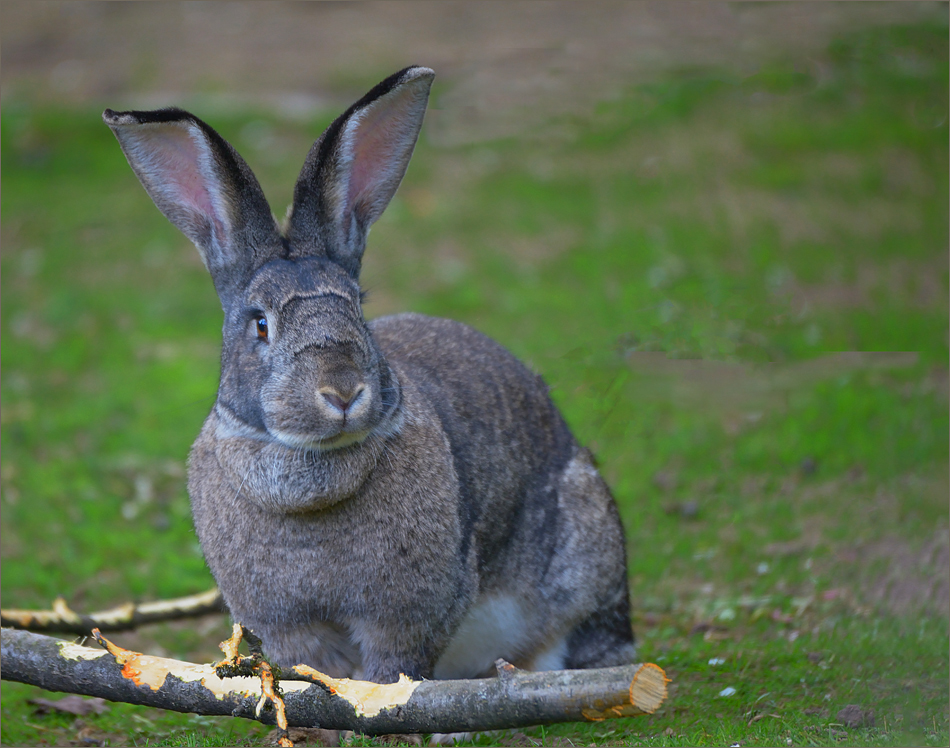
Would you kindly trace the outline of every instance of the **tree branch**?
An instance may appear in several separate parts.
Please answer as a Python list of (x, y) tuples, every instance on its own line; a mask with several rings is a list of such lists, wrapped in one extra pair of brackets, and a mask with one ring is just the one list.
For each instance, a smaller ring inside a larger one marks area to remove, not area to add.
[[(571, 721), (597, 721), (608, 718), (653, 713), (665, 699), (667, 678), (661, 668), (649, 664), (591, 670), (527, 672), (502, 663), (497, 678), (450, 681), (411, 681), (405, 678), (388, 685), (333, 678), (299, 665), (272, 686), (285, 705), (286, 725), (351, 730), (365, 734), (479, 731)], [(45, 689), (102, 697), (110, 700), (206, 715), (233, 715), (272, 724), (277, 723), (274, 699), (266, 697), (261, 677), (219, 677), (213, 665), (200, 665), (132, 652), (110, 644), (107, 652), (24, 631), (2, 630), (2, 678), (34, 685)], [(225, 651), (231, 658), (220, 665), (239, 661), (234, 637)]]
[(107, 632), (131, 630), (143, 624), (198, 616), (225, 611), (221, 595), (216, 587), (203, 593), (174, 599), (137, 604), (130, 602), (108, 610), (82, 615), (70, 609), (63, 598), (59, 597), (53, 602), (51, 610), (0, 610), (0, 626), (48, 633), (68, 633), (87, 636), (94, 627)]

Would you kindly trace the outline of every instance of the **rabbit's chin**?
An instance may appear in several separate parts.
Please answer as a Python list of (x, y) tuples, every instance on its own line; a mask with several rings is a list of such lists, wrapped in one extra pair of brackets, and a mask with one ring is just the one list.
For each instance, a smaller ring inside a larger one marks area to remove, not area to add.
[(343, 432), (328, 438), (318, 438), (308, 435), (296, 434), (272, 429), (268, 432), (278, 441), (285, 446), (292, 449), (300, 449), (319, 452), (340, 449), (364, 441), (371, 433), (372, 429), (361, 430), (354, 432)]

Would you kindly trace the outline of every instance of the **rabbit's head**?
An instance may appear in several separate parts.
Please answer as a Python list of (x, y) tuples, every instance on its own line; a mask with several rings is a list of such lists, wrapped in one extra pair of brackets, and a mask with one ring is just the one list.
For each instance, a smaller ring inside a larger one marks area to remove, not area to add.
[(335, 449), (360, 441), (372, 432), (396, 426), (399, 401), (399, 386), (363, 321), (358, 277), (368, 229), (389, 203), (403, 176), (420, 130), (434, 73), (425, 67), (410, 67), (386, 79), (332, 123), (311, 148), (294, 190), (294, 199), (283, 232), (273, 217), (258, 182), (240, 155), (207, 124), (179, 108), (145, 112), (104, 112), (103, 119), (114, 132), (132, 168), (159, 209), (197, 246), (222, 302), (224, 317), (221, 381), (218, 394), (218, 412), (236, 434), (278, 441), (291, 448)]

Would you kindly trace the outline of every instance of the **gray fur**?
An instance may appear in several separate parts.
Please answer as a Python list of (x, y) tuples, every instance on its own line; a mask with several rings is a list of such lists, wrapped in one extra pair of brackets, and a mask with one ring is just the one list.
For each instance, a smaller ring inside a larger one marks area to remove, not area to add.
[(484, 673), (498, 656), (524, 667), (600, 667), (633, 661), (624, 540), (616, 507), (588, 452), (578, 446), (548, 395), (547, 386), (501, 346), (461, 323), (408, 313), (365, 323), (357, 279), (367, 231), (396, 191), (419, 134), (433, 72), (416, 66), (386, 79), (332, 124), (311, 150), (298, 183), (286, 233), (281, 237), (253, 175), (236, 152), (207, 125), (183, 111), (104, 113), (138, 177), (161, 210), (200, 248), (225, 310), (219, 396), (190, 453), (189, 482), (195, 524), (205, 555), (234, 618), (262, 635), (268, 655), (280, 665), (306, 663), (332, 675), (391, 682), (399, 677), (473, 677)]

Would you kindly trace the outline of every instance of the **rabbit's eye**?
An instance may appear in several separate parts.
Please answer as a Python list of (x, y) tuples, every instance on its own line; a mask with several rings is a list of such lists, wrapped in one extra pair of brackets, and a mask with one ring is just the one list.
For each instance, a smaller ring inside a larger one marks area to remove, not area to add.
[(268, 336), (268, 323), (266, 318), (262, 315), (255, 318), (255, 325), (258, 338), (262, 340), (267, 340)]

